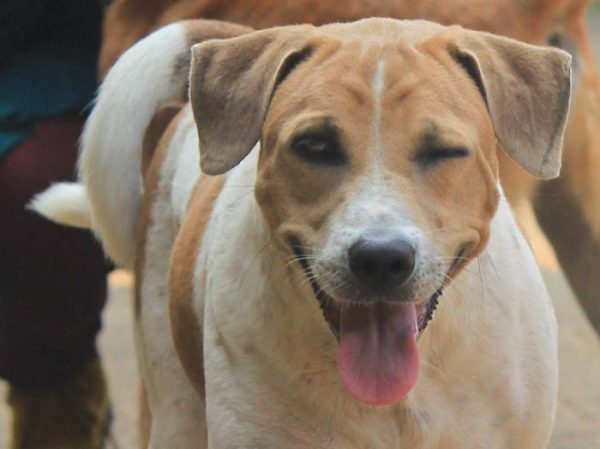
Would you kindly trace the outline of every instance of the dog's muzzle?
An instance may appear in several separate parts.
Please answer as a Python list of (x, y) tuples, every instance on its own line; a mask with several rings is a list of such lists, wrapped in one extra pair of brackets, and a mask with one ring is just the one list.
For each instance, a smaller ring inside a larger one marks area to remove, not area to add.
[[(401, 286), (408, 281), (414, 270), (415, 264), (415, 251), (413, 245), (402, 239), (387, 239), (373, 238), (360, 238), (350, 249), (348, 254), (349, 268), (355, 278), (376, 296), (384, 295), (388, 296), (388, 292)], [(341, 313), (345, 304), (329, 295), (319, 283), (306, 254), (303, 250), (304, 247), (297, 238), (291, 238), (290, 243), (295, 257), (305, 274), (322, 311), (325, 319), (335, 337), (339, 342)], [(419, 335), (423, 332), (433, 317), (443, 291), (444, 286), (440, 285), (431, 297), (417, 305)], [(364, 307), (373, 301), (367, 301), (363, 302)]]

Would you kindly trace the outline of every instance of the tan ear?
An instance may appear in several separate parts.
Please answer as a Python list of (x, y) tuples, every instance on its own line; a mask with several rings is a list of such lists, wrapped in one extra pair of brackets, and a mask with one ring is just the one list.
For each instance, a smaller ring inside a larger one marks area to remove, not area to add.
[(533, 175), (546, 180), (558, 176), (561, 164), (561, 151), (571, 92), (571, 55), (561, 50), (531, 45), (491, 34), (460, 29), (452, 49), (453, 55), (474, 79), (485, 98), (498, 140), (506, 152), (523, 168)]
[(263, 122), (276, 87), (298, 63), (308, 56), (311, 50), (307, 40), (314, 28), (310, 26), (295, 26), (259, 31), (231, 39), (207, 41), (192, 47), (192, 63), (190, 79), (190, 99), (197, 127), (200, 145), (202, 172), (213, 175), (224, 173), (242, 161), (259, 140)]

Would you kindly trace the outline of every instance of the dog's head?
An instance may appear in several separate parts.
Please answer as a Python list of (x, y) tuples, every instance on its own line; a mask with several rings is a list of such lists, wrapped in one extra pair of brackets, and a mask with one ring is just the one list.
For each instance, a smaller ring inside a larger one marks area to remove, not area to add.
[(222, 174), (240, 162), (261, 139), (255, 195), (282, 250), (297, 258), (292, 270), (303, 270), (330, 326), (339, 337), (338, 367), (346, 387), (361, 400), (377, 404), (394, 402), (403, 397), (416, 381), (418, 362), (416, 336), (425, 328), (441, 288), (485, 246), (498, 200), (497, 150), (502, 147), (522, 168), (543, 179), (558, 175), (562, 138), (570, 95), (569, 55), (559, 50), (535, 47), (497, 36), (424, 22), (371, 19), (349, 24), (285, 27), (260, 31), (229, 40), (207, 42), (194, 47), (190, 96), (199, 132), (202, 170), (209, 174)]

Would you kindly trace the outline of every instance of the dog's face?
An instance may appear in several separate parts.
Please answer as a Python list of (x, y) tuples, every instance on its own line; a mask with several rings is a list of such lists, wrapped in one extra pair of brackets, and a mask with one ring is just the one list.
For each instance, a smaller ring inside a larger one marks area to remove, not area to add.
[(497, 203), (496, 138), (484, 101), (475, 84), (445, 49), (423, 47), (415, 49), (403, 42), (366, 41), (346, 44), (324, 43), (316, 47), (303, 65), (290, 73), (275, 93), (264, 125), (256, 191), (258, 200), (277, 238), (298, 257), (321, 298), (327, 298), (328, 318), (333, 329), (339, 331), (339, 316), (335, 309), (343, 304), (385, 302), (413, 302), (419, 305), (419, 326), (424, 327), (428, 301), (453, 273), (480, 249), (487, 239), (489, 224)]
[[(560, 143), (568, 104), (569, 82), (568, 57), (557, 50), (539, 49), (492, 36), (421, 22), (404, 22), (380, 19), (318, 28), (296, 27), (258, 33), (246, 43), (246, 52), (258, 52), (253, 61), (242, 57), (243, 37), (227, 47), (195, 49), (191, 85), (191, 98), (199, 128), (203, 170), (218, 174), (240, 161), (260, 135), (261, 146), (255, 192), (264, 215), (285, 256), (295, 257), (297, 262), (289, 267), (292, 280), (302, 271), (312, 289), (306, 289), (322, 307), (325, 318), (339, 340), (338, 367), (343, 382), (354, 395), (367, 403), (382, 404), (398, 401), (413, 387), (418, 371), (417, 334), (425, 328), (440, 290), (484, 247), (498, 199), (496, 153), (499, 141), (511, 156), (526, 169), (545, 178), (558, 172)], [(212, 81), (217, 75), (220, 83), (232, 76), (238, 80), (222, 102), (216, 89), (230, 89)], [(219, 60), (234, 60), (229, 72), (213, 74)], [(215, 105), (220, 105), (225, 116), (213, 117)], [(249, 64), (258, 72), (247, 76)], [(223, 129), (223, 122), (231, 121), (229, 130)], [(245, 83), (236, 78), (241, 70)]]

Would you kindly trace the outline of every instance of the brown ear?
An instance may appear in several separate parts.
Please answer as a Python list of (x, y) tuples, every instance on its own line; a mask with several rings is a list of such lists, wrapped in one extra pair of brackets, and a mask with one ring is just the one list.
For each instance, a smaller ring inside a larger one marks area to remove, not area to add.
[(307, 57), (310, 51), (307, 38), (315, 28), (308, 26), (295, 26), (259, 31), (231, 39), (207, 41), (192, 47), (192, 63), (190, 79), (190, 99), (199, 135), (202, 171), (210, 175), (222, 174), (241, 162), (259, 140), (263, 122), (275, 89), (297, 64)]
[(571, 91), (570, 56), (564, 51), (551, 48), (534, 46), (491, 34), (460, 29), (451, 50), (453, 55), (474, 79), (485, 98), (498, 140), (507, 153), (523, 168), (533, 175), (545, 179), (558, 176), (561, 164), (561, 150)]

